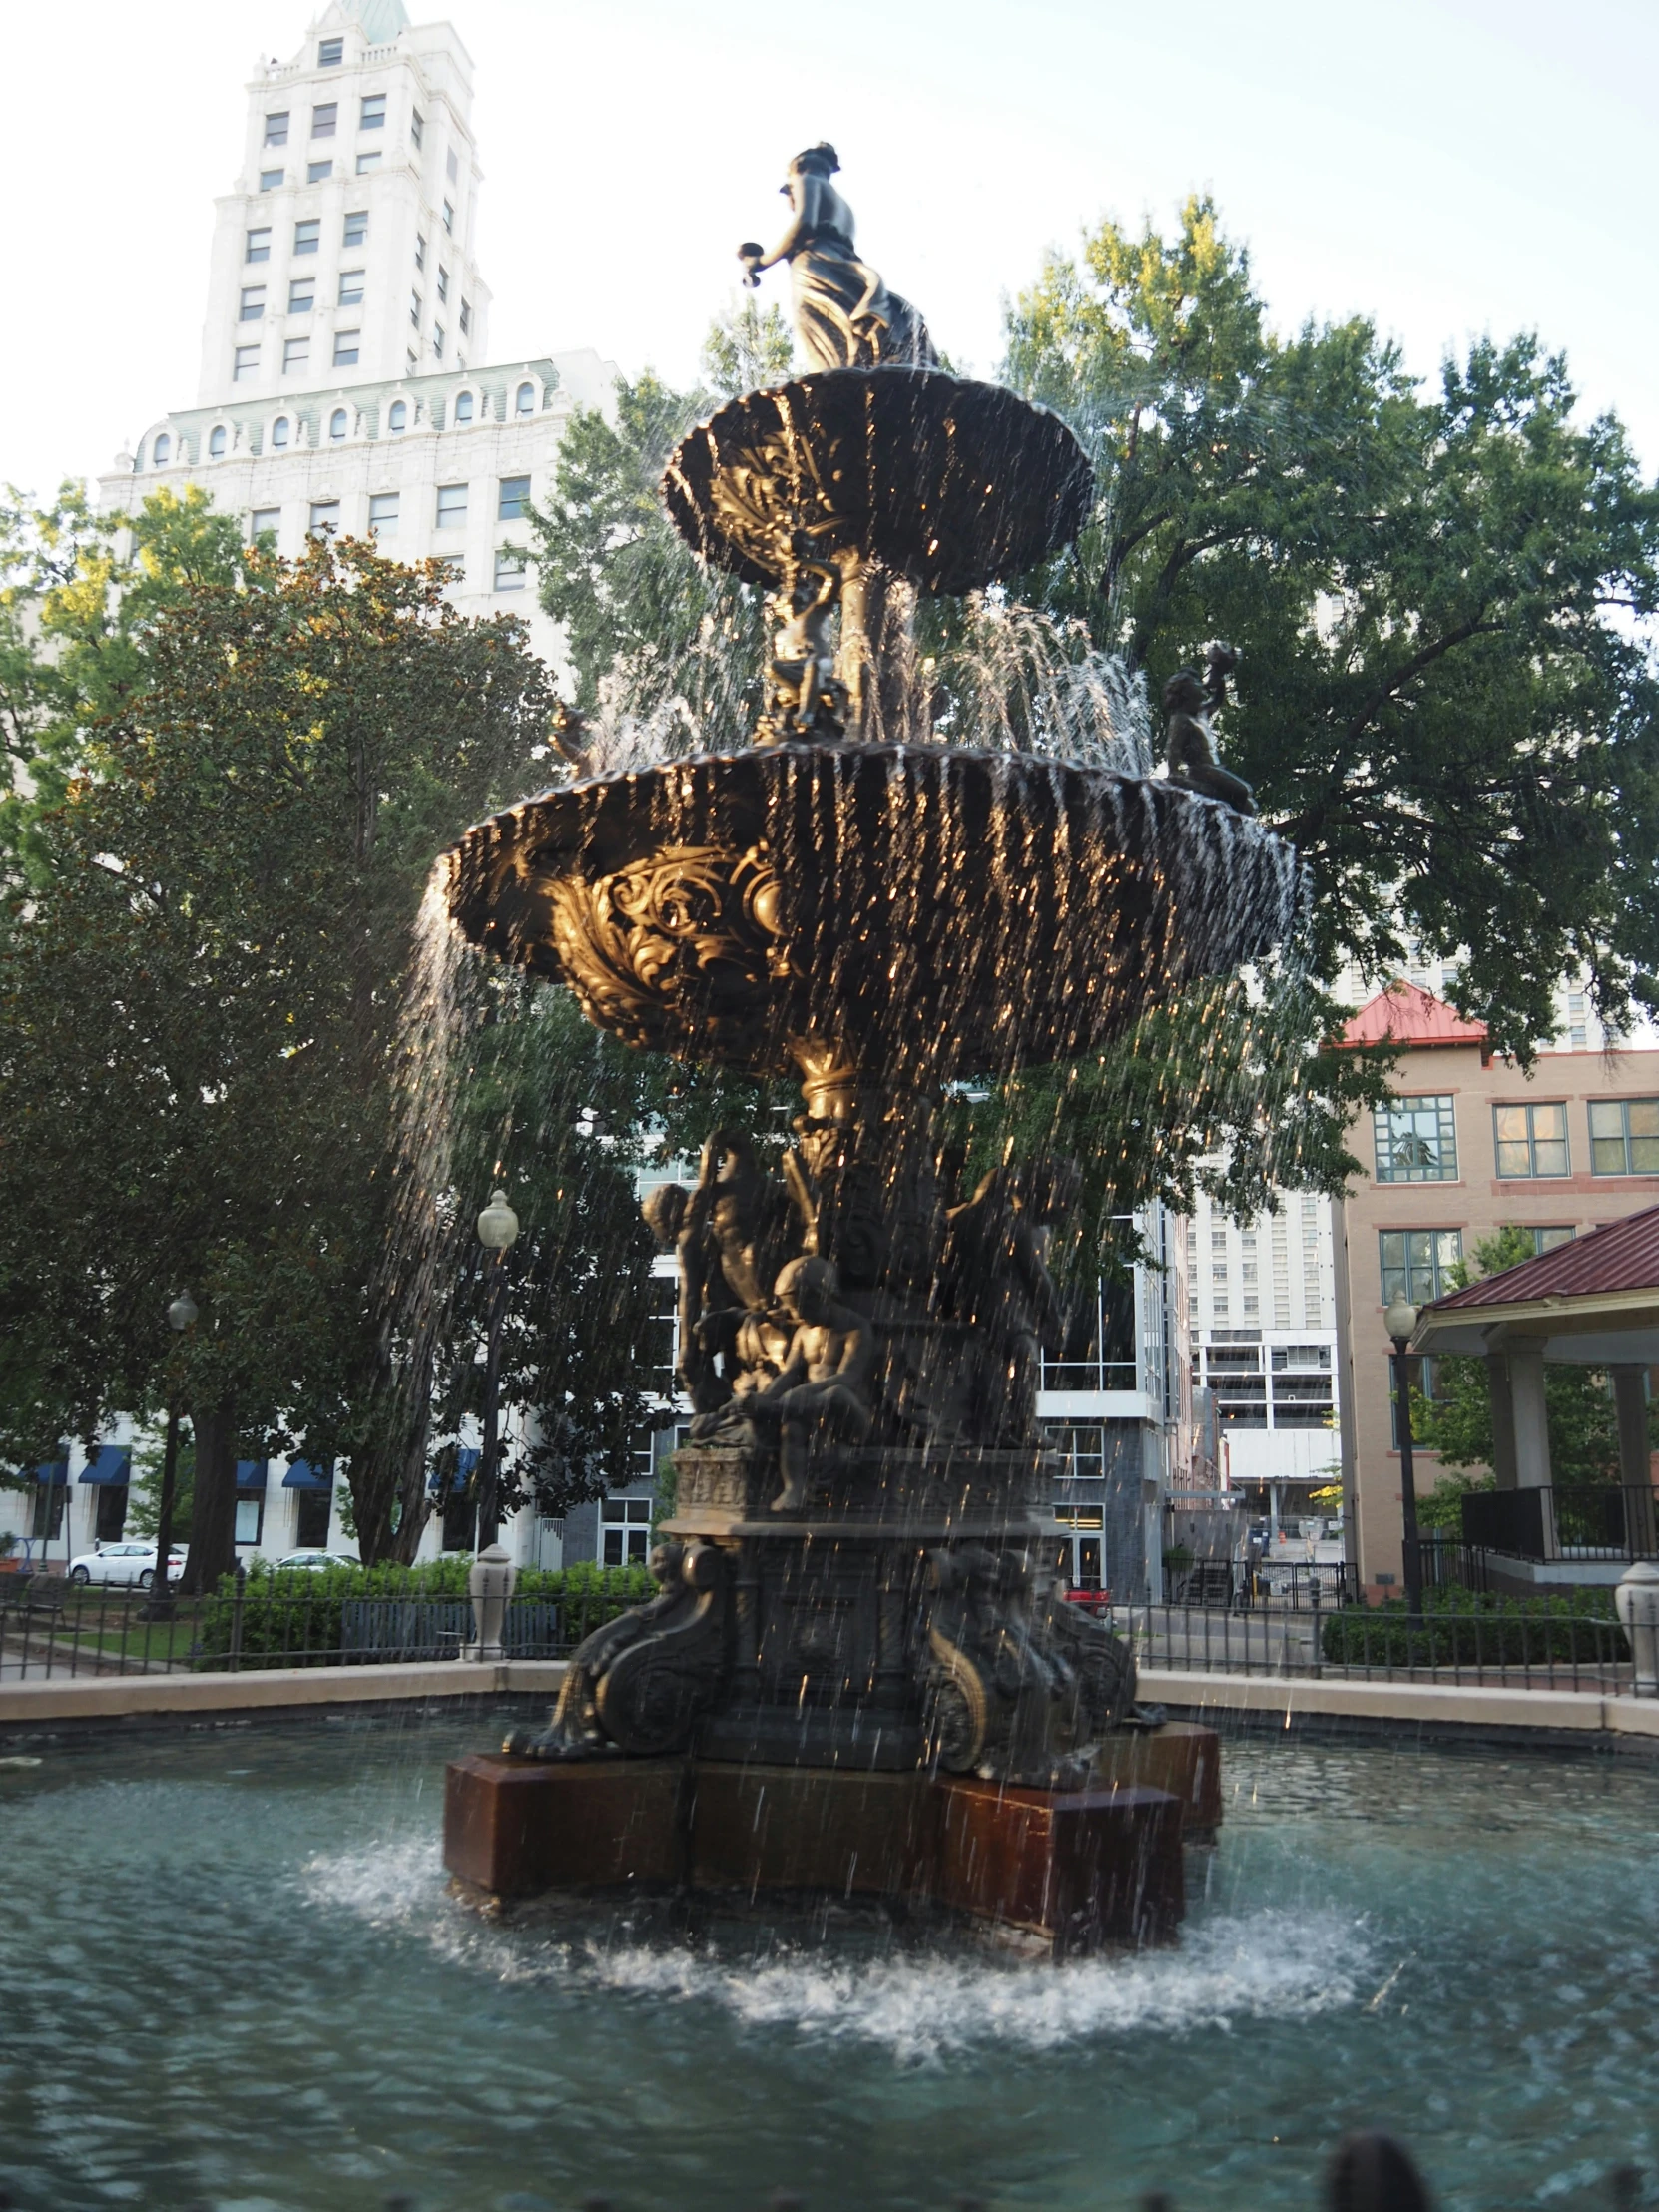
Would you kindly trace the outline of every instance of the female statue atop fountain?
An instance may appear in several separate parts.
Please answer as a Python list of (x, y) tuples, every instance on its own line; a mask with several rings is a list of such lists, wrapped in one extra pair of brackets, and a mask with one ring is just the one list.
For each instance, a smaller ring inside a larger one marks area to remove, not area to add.
[(795, 156), (781, 191), (790, 200), (794, 220), (770, 254), (753, 241), (738, 249), (748, 286), (757, 287), (760, 272), (784, 260), (790, 263), (794, 291), (795, 322), (802, 347), (815, 367), (824, 369), (891, 363), (921, 367), (937, 366), (937, 355), (921, 315), (908, 301), (886, 288), (878, 273), (856, 257), (853, 214), (830, 180), (840, 166), (833, 147), (824, 142)]

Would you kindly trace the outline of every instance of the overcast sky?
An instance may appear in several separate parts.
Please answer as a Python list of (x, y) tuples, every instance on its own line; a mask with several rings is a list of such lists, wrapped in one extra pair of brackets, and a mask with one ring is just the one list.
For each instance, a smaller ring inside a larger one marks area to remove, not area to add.
[[(922, 310), (956, 362), (989, 372), (999, 356), (1001, 302), (1101, 214), (1167, 224), (1188, 191), (1212, 191), (1280, 325), (1365, 311), (1401, 340), (1412, 368), (1432, 375), (1445, 347), (1529, 327), (1566, 352), (1587, 406), (1622, 414), (1650, 471), (1659, 459), (1654, 188), (1659, 22), (1654, 0), (1188, 0), (1154, 9), (1141, 0), (848, 0), (816, 9), (710, 0), (456, 0), (449, 11), (476, 64), (481, 266), (494, 293), (492, 353), (498, 360), (591, 344), (623, 366), (690, 378), (709, 317), (733, 291), (739, 239), (777, 235), (783, 163), (802, 143), (833, 139), (865, 253)], [(43, 493), (62, 474), (96, 473), (159, 412), (194, 402), (214, 196), (230, 187), (241, 150), (246, 81), (257, 56), (293, 57), (313, 11), (303, 0), (81, 0), (63, 14), (9, 0), (0, 87), (8, 341), (0, 351), (0, 478)], [(786, 277), (774, 273), (762, 296), (785, 301)]]

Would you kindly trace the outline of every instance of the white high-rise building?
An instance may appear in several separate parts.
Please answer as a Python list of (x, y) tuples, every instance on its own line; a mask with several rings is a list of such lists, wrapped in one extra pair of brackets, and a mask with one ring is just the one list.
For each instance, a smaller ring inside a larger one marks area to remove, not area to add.
[(250, 85), (239, 175), (217, 205), (197, 404), (159, 418), (98, 486), (104, 511), (128, 512), (151, 490), (196, 484), (290, 556), (313, 530), (368, 535), (399, 559), (444, 558), (460, 612), (520, 612), (540, 653), (556, 658), (557, 632), (538, 607), (523, 556), (526, 502), (546, 496), (562, 432), (575, 406), (604, 406), (617, 371), (590, 349), (491, 364), (486, 347), (490, 294), (475, 261), (476, 210), (481, 174), (471, 128), (472, 61), (450, 23), (411, 25), (401, 0), (332, 0), (290, 61), (261, 63)]

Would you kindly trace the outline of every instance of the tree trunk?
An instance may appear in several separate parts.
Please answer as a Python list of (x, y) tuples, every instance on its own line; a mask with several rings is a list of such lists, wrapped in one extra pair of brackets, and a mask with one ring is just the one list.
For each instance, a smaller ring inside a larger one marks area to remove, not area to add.
[(211, 1408), (193, 1410), (193, 1425), (196, 1442), (195, 1492), (191, 1537), (186, 1567), (178, 1589), (181, 1595), (196, 1596), (213, 1592), (221, 1578), (235, 1569), (235, 1536), (237, 1440), (236, 1407), (227, 1398)]

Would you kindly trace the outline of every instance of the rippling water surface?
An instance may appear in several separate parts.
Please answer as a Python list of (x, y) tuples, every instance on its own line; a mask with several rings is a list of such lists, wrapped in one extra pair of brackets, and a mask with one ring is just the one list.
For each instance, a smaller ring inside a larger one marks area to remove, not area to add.
[(602, 2196), (630, 2207), (758, 2207), (786, 2188), (809, 2206), (1126, 2206), (1143, 2190), (1167, 2189), (1182, 2212), (1314, 2204), (1322, 2157), (1346, 2126), (1382, 2122), (1408, 2137), (1448, 2207), (1609, 2203), (1603, 2177), (1614, 2162), (1656, 2163), (1654, 1966), (1659, 1962), (1659, 1772), (1639, 1762), (1333, 1748), (1270, 1739), (1230, 1750), (1228, 1815), (1218, 1850), (1188, 1855), (1190, 1916), (1178, 1949), (1050, 1967), (962, 1947), (908, 1947), (840, 1915), (793, 1931), (754, 1921), (678, 1936), (620, 1912), (491, 1928), (447, 1898), (438, 1855), (443, 1760), (500, 1732), (476, 1717), (159, 1738), (129, 1749), (48, 1751), (38, 1768), (0, 1767), (0, 2179), (22, 2207), (376, 2208), (401, 2193), (423, 2212), (537, 2212)]

